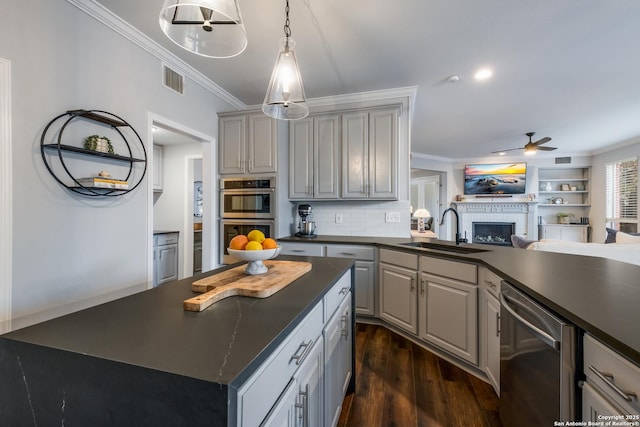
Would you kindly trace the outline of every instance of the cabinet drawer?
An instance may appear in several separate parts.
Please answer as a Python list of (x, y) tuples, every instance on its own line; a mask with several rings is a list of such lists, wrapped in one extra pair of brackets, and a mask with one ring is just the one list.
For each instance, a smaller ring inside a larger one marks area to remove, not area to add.
[(339, 280), (324, 297), (325, 314), (324, 319), (325, 323), (329, 319), (341, 303), (347, 294), (348, 295), (351, 289), (351, 270), (344, 275)]
[(324, 256), (325, 246), (321, 244), (305, 243), (297, 243), (281, 242), (282, 249), (281, 254), (284, 255), (313, 256)]
[(288, 337), (241, 387), (238, 393), (238, 425), (249, 426), (257, 426), (265, 417), (287, 385), (317, 339), (321, 335), (323, 327), (323, 304), (319, 303), (300, 323)]
[(164, 233), (160, 234), (156, 234), (155, 236), (156, 240), (156, 245), (161, 246), (163, 245), (176, 244), (178, 243), (178, 238), (179, 234), (177, 233)]
[(356, 245), (327, 245), (326, 250), (326, 257), (339, 257), (354, 258), (359, 260), (363, 260), (374, 261), (375, 255), (375, 250), (373, 247)]
[[(629, 414), (636, 414), (640, 413), (640, 368), (589, 335), (584, 334), (584, 370), (588, 383), (595, 386), (602, 391)], [(620, 392), (630, 397), (630, 402), (623, 399), (622, 395), (615, 391), (614, 387), (618, 388)], [(601, 378), (593, 369), (604, 375), (606, 379)]]
[(478, 282), (481, 287), (486, 290), (490, 293), (497, 298), (500, 290), (500, 285), (502, 278), (498, 276), (486, 268), (483, 267), (478, 269)]
[(384, 249), (380, 249), (380, 262), (385, 263), (391, 264), (403, 267), (409, 269), (413, 270), (417, 270), (418, 266), (418, 255), (403, 252)]
[(422, 272), (448, 277), (472, 283), (477, 283), (477, 267), (475, 264), (471, 264), (443, 259), (423, 256), (420, 261), (420, 267)]

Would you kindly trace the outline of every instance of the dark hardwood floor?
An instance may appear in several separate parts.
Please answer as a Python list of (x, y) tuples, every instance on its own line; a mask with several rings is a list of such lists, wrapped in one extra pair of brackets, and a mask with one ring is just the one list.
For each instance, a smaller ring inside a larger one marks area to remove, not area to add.
[(383, 327), (357, 323), (356, 328), (356, 393), (346, 397), (338, 425), (340, 427), (368, 427), (381, 426), (385, 427), (430, 426), (500, 426), (498, 415), (498, 399), (491, 386), (426, 350)]

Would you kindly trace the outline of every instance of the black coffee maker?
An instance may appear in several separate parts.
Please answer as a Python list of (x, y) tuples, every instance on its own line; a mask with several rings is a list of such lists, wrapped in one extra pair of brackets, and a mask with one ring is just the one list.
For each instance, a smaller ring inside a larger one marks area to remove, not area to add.
[(316, 229), (315, 221), (311, 221), (308, 219), (311, 214), (312, 210), (311, 206), (307, 204), (302, 204), (298, 206), (298, 214), (300, 217), (300, 219), (298, 227), (299, 231), (295, 235), (299, 237), (316, 237), (315, 233)]

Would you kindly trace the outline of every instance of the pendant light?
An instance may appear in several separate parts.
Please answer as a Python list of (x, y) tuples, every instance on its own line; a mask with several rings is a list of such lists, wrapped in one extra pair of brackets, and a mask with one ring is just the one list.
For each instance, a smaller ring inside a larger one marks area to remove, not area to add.
[(262, 110), (268, 116), (283, 120), (291, 120), (302, 119), (308, 115), (309, 111), (305, 103), (306, 102), (303, 85), (296, 56), (294, 51), (295, 43), (291, 37), (290, 23), (289, 18), (289, 1), (286, 0), (284, 33), (286, 37), (281, 40), (281, 46), (265, 97)]
[(228, 58), (236, 56), (243, 52), (247, 45), (247, 38), (243, 20), (236, 0), (165, 0), (159, 16), (159, 23), (162, 30), (172, 41), (183, 48), (199, 55), (215, 58)]

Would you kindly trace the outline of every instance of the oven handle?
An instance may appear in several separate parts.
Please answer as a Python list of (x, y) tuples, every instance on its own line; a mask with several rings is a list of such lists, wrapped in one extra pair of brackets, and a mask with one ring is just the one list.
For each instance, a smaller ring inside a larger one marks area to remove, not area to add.
[(534, 315), (531, 310), (517, 301), (505, 295), (501, 291), (500, 295), (500, 300), (504, 308), (515, 318), (526, 327), (535, 335), (547, 345), (557, 350), (560, 350), (560, 342), (543, 330), (532, 324), (515, 312), (515, 310), (508, 303), (513, 303)]
[(254, 194), (267, 193), (271, 193), (275, 192), (275, 188), (262, 188), (258, 189), (239, 189), (227, 190), (223, 189), (219, 191), (224, 195), (233, 195)]

